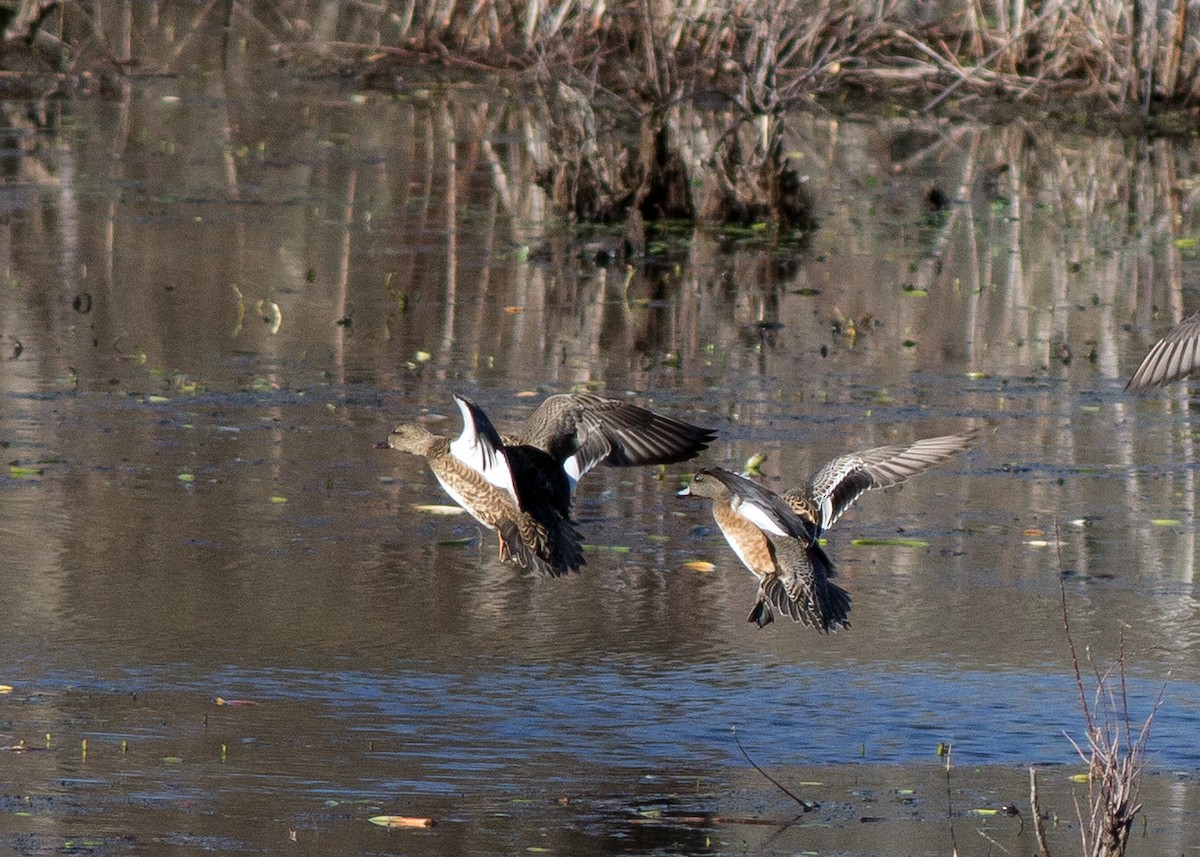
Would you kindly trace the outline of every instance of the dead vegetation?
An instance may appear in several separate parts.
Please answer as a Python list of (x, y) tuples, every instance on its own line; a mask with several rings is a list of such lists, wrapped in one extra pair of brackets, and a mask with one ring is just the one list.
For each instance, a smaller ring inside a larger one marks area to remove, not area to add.
[[(1122, 642), (1116, 663), (1102, 672), (1097, 668), (1094, 673), (1095, 685), (1091, 700), (1082, 676), (1080, 661), (1071, 632), (1064, 586), (1060, 584), (1063, 626), (1070, 651), (1086, 734), (1086, 747), (1071, 739), (1080, 757), (1087, 765), (1087, 799), (1082, 805), (1077, 798), (1074, 808), (1079, 830), (1082, 857), (1120, 857), (1125, 854), (1131, 828), (1142, 807), (1139, 798), (1139, 782), (1144, 765), (1150, 730), (1161, 699), (1161, 694), (1141, 726), (1135, 731), (1128, 703), (1124, 667), (1124, 647)], [(1030, 768), (1030, 798), (1033, 821), (1040, 857), (1050, 857), (1038, 795), (1036, 768)]]
[[(941, 12), (899, 0), (747, 0), (734, 4), (709, 0), (384, 0), (350, 3), (327, 0), (210, 0), (202, 4), (163, 0), (131, 0), (102, 4), (74, 0), (11, 0), (0, 5), (7, 55), (21, 46), (68, 74), (89, 62), (119, 75), (124, 68), (171, 71), (200, 31), (219, 29), (226, 47), (258, 43), (280, 58), (331, 63), (373, 85), (392, 85), (416, 59), (470, 72), (497, 71), (521, 75), (550, 112), (552, 135), (540, 181), (561, 215), (578, 221), (628, 223), (627, 244), (635, 252), (645, 241), (643, 224), (676, 221), (771, 226), (780, 237), (815, 226), (804, 177), (786, 157), (786, 113), (801, 103), (832, 96), (901, 98), (927, 112), (949, 103), (968, 110), (980, 97), (1055, 106), (1073, 102), (1088, 116), (1099, 103), (1113, 116), (1195, 106), (1200, 92), (1200, 28), (1183, 0), (1160, 5), (1133, 0), (1064, 0), (1048, 3), (973, 1)], [(699, 109), (720, 114), (724, 128), (714, 135), (696, 132), (690, 116)]]

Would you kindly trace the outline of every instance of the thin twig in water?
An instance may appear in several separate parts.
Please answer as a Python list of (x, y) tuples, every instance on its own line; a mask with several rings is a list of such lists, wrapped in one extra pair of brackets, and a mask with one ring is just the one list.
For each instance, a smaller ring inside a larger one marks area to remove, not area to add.
[(1030, 766), (1030, 805), (1036, 839), (1039, 847), (1039, 857), (1051, 857), (1046, 843), (1044, 826), (1039, 803), (1037, 786), (1036, 767)]
[(735, 742), (739, 750), (749, 763), (757, 772), (783, 792), (800, 806), (804, 812), (808, 812), (816, 808), (816, 805), (799, 797), (762, 769), (749, 755), (741, 743), (738, 737), (735, 729), (733, 733)]
[(958, 853), (953, 817), (954, 818), (950, 777), (951, 763), (952, 745), (947, 742), (945, 755), (946, 759), (945, 767), (946, 783), (947, 811), (952, 849), (952, 854), (957, 857)]

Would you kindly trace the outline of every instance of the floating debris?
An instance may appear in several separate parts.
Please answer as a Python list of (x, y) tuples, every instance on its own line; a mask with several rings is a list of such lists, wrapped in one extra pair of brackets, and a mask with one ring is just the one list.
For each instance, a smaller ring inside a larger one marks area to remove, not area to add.
[(416, 511), (424, 512), (430, 514), (448, 516), (464, 514), (466, 510), (459, 506), (446, 504), (415, 504), (411, 507)]
[(917, 539), (893, 538), (875, 538), (868, 537), (864, 538), (856, 538), (851, 540), (851, 544), (855, 546), (893, 546), (919, 548), (928, 546), (928, 542)]
[(368, 819), (369, 823), (388, 828), (428, 828), (435, 825), (434, 819), (426, 817), (415, 817), (392, 815), (378, 815)]

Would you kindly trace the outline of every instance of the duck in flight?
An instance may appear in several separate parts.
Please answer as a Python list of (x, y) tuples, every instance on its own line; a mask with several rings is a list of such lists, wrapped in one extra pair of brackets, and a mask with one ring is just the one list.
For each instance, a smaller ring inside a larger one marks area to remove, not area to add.
[[(595, 465), (632, 466), (667, 464), (690, 459), (708, 446), (716, 432), (652, 412), (631, 403), (588, 394), (563, 394), (547, 397), (516, 433), (501, 436), (482, 409), (463, 396), (454, 396), (463, 418), (463, 432), (456, 441), (436, 437), (418, 425), (399, 425), (389, 438), (388, 446), (426, 456), (446, 493), (484, 525), (499, 532), (502, 556), (536, 572), (559, 576), (584, 565), (579, 536), (571, 520), (571, 498), (577, 481)], [(523, 537), (513, 541), (514, 531)]]
[(794, 512), (782, 498), (758, 483), (719, 467), (701, 469), (679, 494), (711, 498), (713, 517), (732, 549), (759, 582), (757, 598), (748, 620), (762, 627), (772, 622), (776, 611), (826, 634), (849, 625), (848, 617), (851, 601), (849, 594), (830, 580), (835, 574), (832, 564), (818, 543), (816, 528)]
[(759, 579), (758, 597), (748, 619), (762, 627), (772, 621), (774, 610), (825, 633), (849, 626), (850, 595), (828, 580), (836, 574), (833, 565), (817, 541), (865, 491), (893, 487), (969, 448), (977, 438), (974, 432), (923, 439), (911, 444), (884, 446), (840, 456), (823, 465), (806, 484), (778, 495), (745, 477), (717, 468), (703, 469), (682, 493), (713, 498), (713, 517), (743, 564)]
[(419, 424), (399, 424), (390, 434), (386, 446), (424, 457), (446, 493), (482, 525), (499, 533), (500, 560), (511, 560), (520, 567), (540, 575), (561, 576), (584, 565), (580, 536), (569, 517), (570, 487), (564, 470), (540, 449), (523, 445), (506, 445), (483, 410), (462, 396), (453, 396), (463, 418), (463, 430), (456, 439), (435, 435)]

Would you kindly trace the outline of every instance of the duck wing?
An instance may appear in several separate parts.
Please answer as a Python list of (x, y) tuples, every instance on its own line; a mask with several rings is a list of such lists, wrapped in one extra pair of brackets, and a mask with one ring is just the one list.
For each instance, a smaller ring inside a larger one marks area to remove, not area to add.
[(715, 437), (714, 431), (661, 415), (631, 403), (590, 394), (560, 394), (547, 398), (527, 420), (521, 439), (548, 452), (555, 460), (560, 461), (571, 479), (576, 481), (599, 463), (623, 467), (674, 463), (690, 459), (706, 448)]
[(884, 446), (840, 456), (826, 463), (812, 479), (807, 487), (786, 492), (781, 496), (800, 516), (811, 518), (820, 532), (827, 531), (865, 491), (893, 487), (969, 448), (977, 438), (975, 432), (922, 439), (911, 444)]
[(450, 443), (450, 451), (452, 456), (470, 468), (481, 474), (491, 484), (508, 494), (514, 501), (520, 502), (503, 443), (498, 432), (480, 406), (455, 393), (454, 398), (463, 418), (463, 429), (459, 437)]
[(1161, 386), (1184, 377), (1200, 366), (1200, 311), (1184, 319), (1155, 344), (1144, 357), (1140, 365), (1125, 387), (1126, 391), (1135, 392)]

